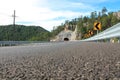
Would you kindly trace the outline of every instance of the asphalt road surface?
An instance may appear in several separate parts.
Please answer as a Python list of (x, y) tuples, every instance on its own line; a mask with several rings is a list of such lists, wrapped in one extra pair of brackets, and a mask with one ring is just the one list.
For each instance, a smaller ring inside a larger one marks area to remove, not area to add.
[(106, 43), (85, 42), (81, 42), (77, 41), (78, 42), (69, 42), (49, 43), (38, 43), (26, 45), (17, 46), (7, 47), (0, 47), (0, 80), (120, 80), (120, 44)]

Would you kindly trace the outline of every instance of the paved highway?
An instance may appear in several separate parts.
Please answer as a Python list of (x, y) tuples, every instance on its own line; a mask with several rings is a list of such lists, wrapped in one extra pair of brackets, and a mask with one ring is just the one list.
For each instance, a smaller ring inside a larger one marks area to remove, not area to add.
[(120, 44), (106, 43), (85, 42), (80, 42), (79, 41), (75, 42), (69, 42), (49, 43), (38, 43), (23, 45), (19, 46), (5, 47), (0, 47), (0, 80), (120, 80)]

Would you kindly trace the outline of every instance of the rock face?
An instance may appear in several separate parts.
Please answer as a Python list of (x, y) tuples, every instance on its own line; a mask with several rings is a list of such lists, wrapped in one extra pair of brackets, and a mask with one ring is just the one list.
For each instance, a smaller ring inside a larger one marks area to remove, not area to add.
[(118, 19), (120, 19), (120, 12), (116, 12), (112, 14), (115, 16), (117, 16)]
[(66, 30), (62, 31), (57, 35), (57, 41), (64, 41), (69, 40), (67, 41), (71, 40), (71, 37), (73, 32), (69, 30), (64, 31)]
[(77, 33), (78, 35), (77, 30), (77, 25), (74, 31), (69, 30), (67, 25), (66, 25), (63, 31), (60, 32), (56, 37), (55, 41), (73, 41), (77, 39)]

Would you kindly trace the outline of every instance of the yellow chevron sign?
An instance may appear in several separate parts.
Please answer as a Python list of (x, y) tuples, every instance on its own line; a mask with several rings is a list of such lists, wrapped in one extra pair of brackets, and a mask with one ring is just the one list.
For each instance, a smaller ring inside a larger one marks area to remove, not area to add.
[(95, 22), (94, 25), (94, 30), (101, 30), (101, 23), (99, 22)]
[(93, 35), (93, 31), (91, 30), (90, 30), (87, 32), (91, 35)]

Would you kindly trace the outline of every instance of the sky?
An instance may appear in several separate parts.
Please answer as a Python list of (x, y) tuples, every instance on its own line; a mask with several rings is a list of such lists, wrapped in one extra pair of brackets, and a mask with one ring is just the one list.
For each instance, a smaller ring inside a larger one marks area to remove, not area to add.
[(120, 10), (120, 0), (0, 0), (0, 25), (6, 25), (13, 24), (13, 15), (14, 9), (16, 12), (16, 24), (25, 25), (31, 25), (40, 26), (48, 30), (49, 31), (53, 30), (54, 25), (55, 26), (58, 26), (65, 22), (67, 20), (71, 20), (75, 18), (77, 18), (83, 16), (89, 16), (91, 12), (96, 11), (101, 11), (103, 7), (106, 7), (108, 11), (109, 12), (114, 11), (112, 12), (116, 12)]

